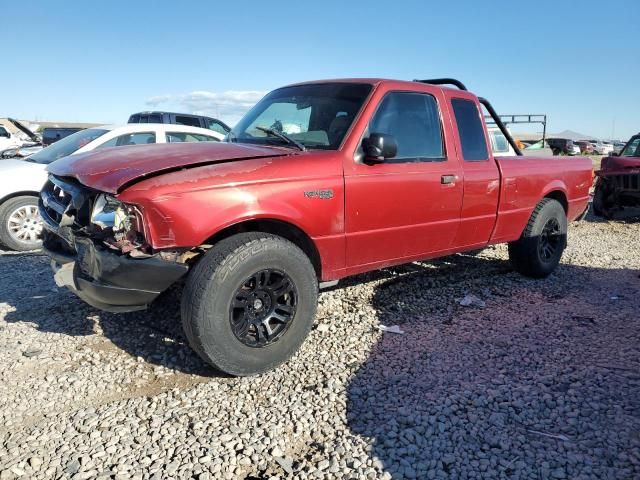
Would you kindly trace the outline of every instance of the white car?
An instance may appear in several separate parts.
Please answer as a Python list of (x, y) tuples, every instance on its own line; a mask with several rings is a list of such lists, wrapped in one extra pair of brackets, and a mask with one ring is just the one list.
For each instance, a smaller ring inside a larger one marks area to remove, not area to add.
[(613, 143), (609, 141), (602, 141), (602, 143), (604, 147), (604, 155), (609, 155), (613, 153), (615, 149), (615, 147)]
[(581, 153), (580, 147), (577, 144), (573, 143), (571, 149), (571, 153), (570, 151), (569, 155), (580, 155)]
[(20, 146), (14, 147), (0, 151), (0, 159), (20, 158), (24, 158), (29, 156), (43, 149), (45, 147), (41, 144), (28, 144)]
[(42, 149), (42, 138), (27, 127), (17, 120), (10, 118), (5, 119), (15, 126), (20, 131), (15, 134), (8, 130), (4, 125), (0, 125), (0, 158), (10, 158), (14, 156), (23, 157)]
[(594, 149), (594, 153), (601, 155), (609, 155), (614, 149), (613, 145), (607, 142), (603, 142), (599, 140), (585, 140), (590, 143), (591, 143)]
[(220, 141), (225, 137), (219, 133), (206, 129), (181, 125), (165, 124), (128, 124), (124, 126), (102, 126), (79, 131), (24, 159), (0, 160), (0, 243), (11, 249), (21, 251), (32, 250), (40, 246), (39, 236), (42, 226), (38, 211), (38, 196), (47, 179), (46, 169), (49, 164), (60, 158), (77, 153), (81, 153), (100, 148), (140, 144), (212, 141)]
[(504, 135), (499, 128), (495, 127), (488, 127), (488, 132), (493, 155), (494, 157), (505, 156), (516, 156), (515, 152)]
[(7, 149), (16, 147), (22, 143), (19, 138), (7, 129), (4, 126), (0, 125), (0, 151)]

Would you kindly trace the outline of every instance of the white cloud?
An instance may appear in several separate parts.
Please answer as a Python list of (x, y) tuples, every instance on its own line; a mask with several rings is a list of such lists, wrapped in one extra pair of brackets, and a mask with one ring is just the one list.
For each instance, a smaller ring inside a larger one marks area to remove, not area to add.
[(160, 95), (152, 97), (151, 97), (144, 102), (151, 107), (155, 107), (160, 104), (168, 101), (171, 100), (172, 96), (167, 94), (168, 95)]
[(199, 91), (183, 94), (170, 94), (154, 96), (147, 99), (145, 103), (152, 108), (175, 109), (182, 112), (211, 116), (218, 118), (231, 125), (235, 124), (243, 114), (267, 93), (263, 91), (240, 91), (231, 90), (223, 92)]

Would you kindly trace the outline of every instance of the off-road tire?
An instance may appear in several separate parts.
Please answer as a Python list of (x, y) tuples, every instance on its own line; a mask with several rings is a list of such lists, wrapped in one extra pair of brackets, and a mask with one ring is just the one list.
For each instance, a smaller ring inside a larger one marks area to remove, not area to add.
[[(560, 261), (563, 252), (566, 247), (567, 219), (563, 206), (556, 200), (545, 197), (535, 208), (519, 240), (509, 243), (508, 247), (509, 257), (514, 269), (523, 275), (535, 278), (543, 278), (549, 275), (556, 268)], [(551, 258), (546, 259), (540, 250), (543, 232), (547, 226), (557, 221), (559, 236), (557, 248)]]
[(0, 246), (4, 245), (6, 247), (15, 251), (28, 251), (40, 248), (41, 246), (41, 242), (25, 244), (15, 240), (10, 234), (8, 228), (8, 222), (11, 215), (15, 210), (23, 206), (38, 206), (38, 201), (37, 197), (25, 195), (11, 198), (0, 205)]
[[(317, 307), (318, 285), (316, 273), (307, 255), (294, 244), (283, 238), (265, 233), (243, 233), (222, 240), (207, 252), (190, 273), (187, 279), (181, 302), (181, 313), (184, 332), (191, 347), (207, 362), (222, 372), (236, 376), (256, 375), (272, 369), (288, 360), (299, 348), (311, 330)], [(294, 285), (297, 293), (297, 304), (290, 326), (275, 342), (260, 348), (248, 346), (241, 342), (232, 331), (230, 320), (231, 302), (237, 290), (245, 279), (264, 269), (277, 269), (286, 273)]]

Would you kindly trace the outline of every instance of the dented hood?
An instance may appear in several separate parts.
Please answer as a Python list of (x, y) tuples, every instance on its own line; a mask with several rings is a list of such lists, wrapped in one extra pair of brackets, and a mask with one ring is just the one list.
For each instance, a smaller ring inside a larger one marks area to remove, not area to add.
[(124, 186), (143, 179), (166, 172), (223, 162), (289, 155), (297, 153), (288, 149), (223, 142), (218, 143), (208, 142), (194, 143), (158, 144), (106, 148), (69, 156), (56, 161), (49, 165), (47, 170), (54, 175), (74, 178), (84, 185), (103, 192), (118, 193)]

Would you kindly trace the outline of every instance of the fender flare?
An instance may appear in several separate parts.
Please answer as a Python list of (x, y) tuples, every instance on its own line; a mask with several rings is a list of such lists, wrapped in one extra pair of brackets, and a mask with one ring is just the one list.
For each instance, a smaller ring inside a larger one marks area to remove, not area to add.
[(565, 183), (561, 180), (556, 179), (547, 184), (544, 188), (540, 196), (540, 201), (544, 198), (551, 198), (559, 201), (562, 205), (567, 215), (569, 210), (567, 189)]

